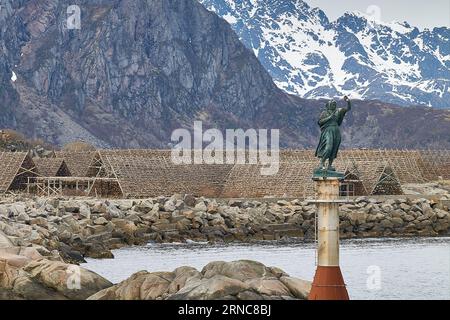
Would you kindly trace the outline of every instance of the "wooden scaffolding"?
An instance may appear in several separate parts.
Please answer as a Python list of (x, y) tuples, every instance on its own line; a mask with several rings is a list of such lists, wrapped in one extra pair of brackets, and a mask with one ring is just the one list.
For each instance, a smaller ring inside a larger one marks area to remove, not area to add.
[(37, 176), (36, 167), (31, 157), (25, 152), (0, 152), (0, 193), (14, 193), (18, 191), (26, 190), (28, 180)]
[[(312, 173), (319, 163), (312, 150), (280, 150), (279, 172), (272, 176), (262, 176), (260, 172), (262, 165), (241, 164), (201, 165), (188, 164), (176, 165), (171, 161), (171, 150), (112, 150), (56, 152), (56, 158), (42, 159), (36, 161), (50, 161), (55, 164), (39, 164), (37, 170), (30, 159), (21, 158), (12, 164), (5, 160), (4, 170), (14, 167), (12, 175), (2, 178), (3, 190), (25, 185), (28, 179), (31, 185), (36, 181), (42, 194), (54, 194), (66, 191), (105, 197), (144, 197), (185, 193), (215, 197), (306, 197), (315, 195), (314, 184), (311, 179)], [(337, 170), (346, 173), (341, 192), (342, 196), (353, 196), (377, 194), (398, 194), (402, 192), (400, 184), (421, 183), (450, 178), (450, 150), (382, 150), (352, 149), (341, 150), (334, 164)], [(61, 179), (54, 169), (62, 158), (72, 175), (71, 179)], [(40, 173), (44, 166), (53, 167), (44, 173)], [(33, 179), (37, 172), (40, 179)]]
[(60, 158), (33, 158), (33, 162), (34, 162), (36, 166), (37, 174), (42, 177), (56, 177), (71, 176), (71, 173), (64, 159)]
[[(110, 192), (117, 186), (118, 182), (117, 179), (111, 178), (101, 178), (79, 177), (37, 177), (28, 180), (28, 192), (41, 196), (95, 196), (99, 197), (107, 195), (115, 196)], [(104, 192), (105, 188), (107, 188), (108, 192)], [(95, 184), (97, 184), (97, 188), (94, 189)]]

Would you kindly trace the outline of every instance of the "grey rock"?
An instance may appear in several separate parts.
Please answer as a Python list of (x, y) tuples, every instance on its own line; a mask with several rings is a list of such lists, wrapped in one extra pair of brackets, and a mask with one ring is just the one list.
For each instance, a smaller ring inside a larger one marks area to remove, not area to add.
[(176, 208), (175, 204), (173, 200), (167, 200), (169, 201), (165, 202), (164, 206), (164, 210), (167, 212), (172, 212), (176, 210)]
[(112, 285), (113, 284), (93, 272), (77, 266), (65, 264), (61, 262), (45, 260), (31, 261), (23, 268), (23, 272), (19, 273), (14, 282), (12, 289), (15, 293), (25, 299), (34, 300), (50, 299), (63, 300), (83, 300), (95, 293)]
[(410, 222), (415, 220), (415, 217), (411, 215), (406, 215), (402, 216), (403, 220), (407, 222)]
[(79, 209), (79, 212), (81, 216), (87, 219), (90, 219), (91, 215), (91, 211), (89, 207), (89, 206), (85, 205), (87, 204), (82, 204)]
[(109, 217), (113, 218), (120, 219), (124, 218), (124, 215), (122, 211), (116, 207), (112, 205), (111, 205), (107, 207), (107, 211), (106, 213)]
[(368, 198), (364, 196), (360, 197), (358, 197), (355, 201), (356, 203), (367, 202), (365, 203), (369, 202)]
[(379, 224), (383, 229), (388, 228), (392, 228), (394, 227), (394, 223), (393, 225), (392, 221), (385, 219), (387, 220), (382, 220)]
[(65, 242), (70, 241), (72, 237), (72, 233), (68, 232), (70, 231), (65, 230), (64, 231), (59, 233), (59, 236), (58, 236), (61, 241)]
[(229, 206), (232, 207), (241, 207), (243, 206), (243, 202), (240, 200), (230, 200), (228, 203)]
[(12, 242), (9, 239), (1, 230), (0, 233), (0, 248), (8, 248), (13, 246)]
[(213, 300), (222, 298), (229, 295), (236, 295), (243, 291), (250, 289), (245, 283), (239, 280), (220, 275), (216, 275), (210, 278), (205, 278), (199, 281), (190, 283), (183, 288), (178, 292), (170, 297), (171, 300)]
[(408, 212), (411, 208), (411, 206), (410, 206), (405, 203), (400, 203), (399, 208), (406, 212)]
[(274, 277), (261, 277), (263, 278), (252, 279), (245, 281), (248, 286), (259, 294), (267, 296), (274, 296), (279, 297), (288, 296), (292, 295), (291, 291), (289, 290), (287, 286), (283, 284), (280, 280)]
[(391, 221), (393, 225), (393, 227), (398, 227), (402, 226), (404, 222), (403, 221), (400, 217), (395, 217), (391, 219)]
[(212, 262), (207, 265), (203, 268), (202, 273), (206, 279), (215, 275), (221, 275), (240, 280), (244, 281), (250, 278), (260, 278), (260, 277), (273, 275), (271, 270), (269, 268), (258, 262), (247, 260), (239, 260), (241, 261), (225, 262)]
[(30, 217), (24, 212), (20, 212), (22, 213), (19, 213), (17, 217), (17, 221), (25, 222), (29, 222), (30, 221)]
[(187, 194), (186, 194), (183, 199), (184, 203), (188, 206), (190, 207), (194, 207), (196, 203), (196, 199), (193, 195)]
[(73, 201), (67, 201), (61, 204), (65, 211), (67, 212), (74, 213), (78, 213), (80, 209), (80, 204)]
[(197, 203), (194, 208), (195, 211), (199, 211), (203, 212), (207, 211), (207, 207), (205, 203), (202, 201), (201, 201)]
[(119, 210), (123, 211), (127, 211), (133, 208), (134, 202), (131, 200), (122, 200), (118, 205)]
[(104, 225), (108, 224), (108, 220), (103, 217), (100, 217), (94, 220), (94, 224), (99, 225)]
[(445, 218), (445, 217), (449, 216), (449, 213), (446, 211), (439, 209), (435, 209), (435, 212), (438, 218), (441, 219)]

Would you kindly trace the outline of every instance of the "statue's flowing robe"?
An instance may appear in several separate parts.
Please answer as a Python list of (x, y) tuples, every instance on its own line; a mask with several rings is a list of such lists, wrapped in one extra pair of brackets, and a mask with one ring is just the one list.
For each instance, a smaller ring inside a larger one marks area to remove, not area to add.
[(339, 127), (342, 123), (346, 113), (347, 113), (348, 109), (337, 109), (334, 114), (329, 120), (324, 123), (320, 124), (320, 120), (324, 119), (330, 116), (331, 112), (330, 114), (327, 110), (323, 112), (320, 117), (319, 124), (321, 129), (321, 133), (320, 140), (318, 146), (316, 150), (316, 157), (326, 159), (332, 160), (336, 159), (341, 142), (341, 135)]

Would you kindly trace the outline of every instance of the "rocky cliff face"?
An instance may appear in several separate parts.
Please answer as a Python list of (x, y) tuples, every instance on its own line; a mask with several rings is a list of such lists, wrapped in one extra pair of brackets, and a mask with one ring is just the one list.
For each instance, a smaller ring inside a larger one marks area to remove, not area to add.
[[(313, 146), (317, 138), (316, 117), (323, 102), (307, 101), (286, 94), (278, 89), (253, 53), (242, 44), (227, 22), (206, 9), (195, 0), (82, 0), (77, 2), (81, 10), (81, 29), (67, 29), (68, 7), (74, 3), (68, 0), (4, 0), (0, 12), (0, 102), (0, 125), (18, 130), (32, 137), (40, 137), (59, 145), (78, 139), (106, 147), (167, 147), (173, 129), (181, 127), (191, 128), (194, 120), (202, 120), (206, 126), (222, 128), (281, 128), (281, 145), (290, 147)], [(368, 146), (391, 146), (399, 144), (412, 147), (420, 146), (425, 139), (414, 132), (408, 135), (406, 121), (398, 127), (381, 123), (388, 113), (396, 120), (403, 111), (393, 106), (362, 103), (355, 110), (355, 116), (360, 122), (346, 129), (352, 137), (358, 136), (357, 145)], [(439, 146), (450, 145), (447, 134), (450, 130), (449, 113), (435, 113), (431, 110), (428, 117), (433, 123), (433, 129), (426, 132), (426, 140), (437, 141)], [(350, 134), (358, 127), (364, 127), (363, 135)], [(401, 142), (389, 140), (394, 129)], [(404, 136), (412, 139), (403, 141)]]
[[(72, 2), (52, 0), (37, 1), (29, 0), (7, 6), (2, 42), (9, 45), (2, 60), (3, 82), (9, 84), (7, 89), (9, 106), (19, 105), (26, 114), (18, 120), (18, 114), (12, 110), (5, 112), (4, 124), (17, 122), (18, 127), (30, 126), (34, 134), (53, 135), (41, 122), (47, 120), (57, 129), (63, 129), (53, 134), (57, 143), (64, 143), (67, 138), (80, 134), (80, 138), (117, 146), (132, 146), (154, 145), (169, 139), (171, 131), (182, 124), (191, 125), (192, 118), (208, 118), (210, 114), (217, 114), (216, 118), (228, 123), (244, 122), (238, 119), (251, 119), (279, 92), (268, 75), (253, 56), (240, 42), (227, 23), (191, 0), (175, 1), (81, 1), (81, 30), (68, 30), (66, 26), (67, 8)], [(10, 82), (12, 71), (17, 77), (16, 81)], [(27, 118), (43, 120), (31, 124)], [(5, 116), (15, 114), (14, 120)]]

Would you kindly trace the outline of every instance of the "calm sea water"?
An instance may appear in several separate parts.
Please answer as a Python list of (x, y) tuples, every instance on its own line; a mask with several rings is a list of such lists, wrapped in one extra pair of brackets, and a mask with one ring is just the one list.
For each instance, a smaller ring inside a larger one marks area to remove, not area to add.
[[(341, 242), (341, 267), (351, 299), (443, 299), (450, 300), (450, 238), (433, 238), (405, 239), (383, 239), (345, 240)], [(275, 242), (263, 242), (255, 244), (231, 244), (225, 245), (191, 244), (152, 244), (142, 247), (125, 248), (114, 251), (115, 260), (100, 260), (90, 259), (82, 266), (94, 271), (115, 283), (122, 281), (139, 270), (157, 271), (171, 271), (180, 266), (192, 266), (200, 269), (211, 261), (230, 261), (244, 259), (260, 261), (266, 265), (279, 267), (292, 276), (304, 279), (312, 280), (315, 269), (315, 247), (314, 243), (294, 242), (285, 243)]]

